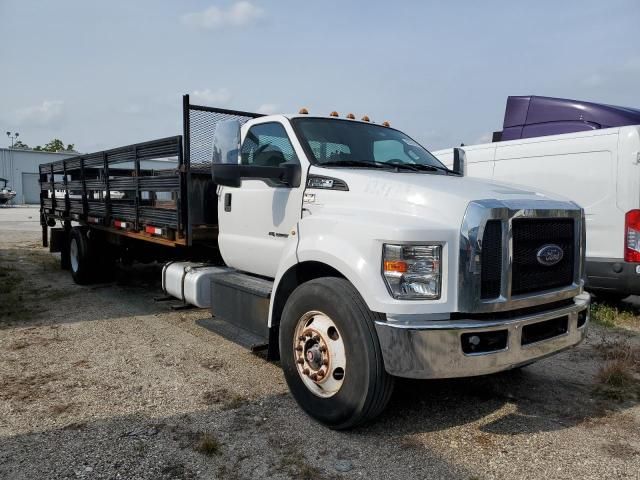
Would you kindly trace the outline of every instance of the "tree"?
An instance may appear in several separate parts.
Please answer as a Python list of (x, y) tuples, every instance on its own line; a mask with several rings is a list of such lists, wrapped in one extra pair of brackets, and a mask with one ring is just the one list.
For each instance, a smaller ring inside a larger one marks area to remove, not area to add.
[(60, 152), (65, 151), (70, 152), (74, 152), (75, 144), (69, 144), (65, 145), (60, 139), (54, 138), (43, 147), (39, 145), (32, 150), (38, 151), (55, 152)]
[(13, 144), (13, 148), (16, 149), (29, 149), (30, 147), (26, 144), (20, 140), (18, 140)]

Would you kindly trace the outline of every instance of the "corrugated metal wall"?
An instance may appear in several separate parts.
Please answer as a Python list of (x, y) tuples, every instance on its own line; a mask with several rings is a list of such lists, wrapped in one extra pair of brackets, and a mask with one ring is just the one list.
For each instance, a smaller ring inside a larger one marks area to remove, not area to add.
[[(24, 203), (23, 173), (32, 174), (38, 174), (38, 167), (41, 163), (45, 163), (73, 156), (67, 154), (57, 153), (39, 152), (28, 150), (0, 148), (0, 177), (8, 180), (11, 188), (18, 193), (13, 203), (20, 204)], [(28, 175), (24, 177), (29, 178)]]

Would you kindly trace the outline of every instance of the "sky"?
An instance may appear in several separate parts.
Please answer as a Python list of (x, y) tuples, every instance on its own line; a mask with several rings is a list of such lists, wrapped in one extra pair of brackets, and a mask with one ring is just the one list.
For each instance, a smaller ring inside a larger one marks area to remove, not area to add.
[[(562, 97), (640, 108), (640, 51), (637, 32), (640, 21), (640, 0), (557, 1), (397, 1), (193, 0), (92, 0), (0, 0), (0, 126), (3, 131), (20, 132), (20, 139), (32, 147), (56, 137), (75, 145), (78, 151), (89, 152), (181, 133), (181, 94), (191, 93), (192, 103), (268, 113), (294, 113), (304, 106), (314, 113), (366, 114), (378, 123), (387, 120), (432, 150), (456, 145), (488, 142), (492, 131), (501, 129), (507, 95), (531, 94)], [(3, 135), (0, 146), (11, 142)]]

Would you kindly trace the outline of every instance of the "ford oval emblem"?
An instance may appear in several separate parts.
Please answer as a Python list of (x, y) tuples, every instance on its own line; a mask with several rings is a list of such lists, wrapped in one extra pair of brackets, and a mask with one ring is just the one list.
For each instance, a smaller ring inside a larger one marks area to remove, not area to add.
[(547, 266), (552, 266), (558, 263), (562, 260), (564, 253), (563, 249), (557, 245), (553, 244), (548, 244), (541, 247), (537, 252), (537, 261), (541, 264)]

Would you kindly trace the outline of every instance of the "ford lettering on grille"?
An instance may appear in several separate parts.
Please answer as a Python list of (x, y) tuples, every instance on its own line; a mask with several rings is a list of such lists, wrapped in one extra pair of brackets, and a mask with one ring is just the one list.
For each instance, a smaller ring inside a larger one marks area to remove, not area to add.
[(538, 251), (537, 254), (537, 261), (541, 264), (546, 266), (550, 266), (554, 265), (558, 263), (562, 260), (564, 253), (563, 249), (557, 245), (553, 244), (543, 245)]

